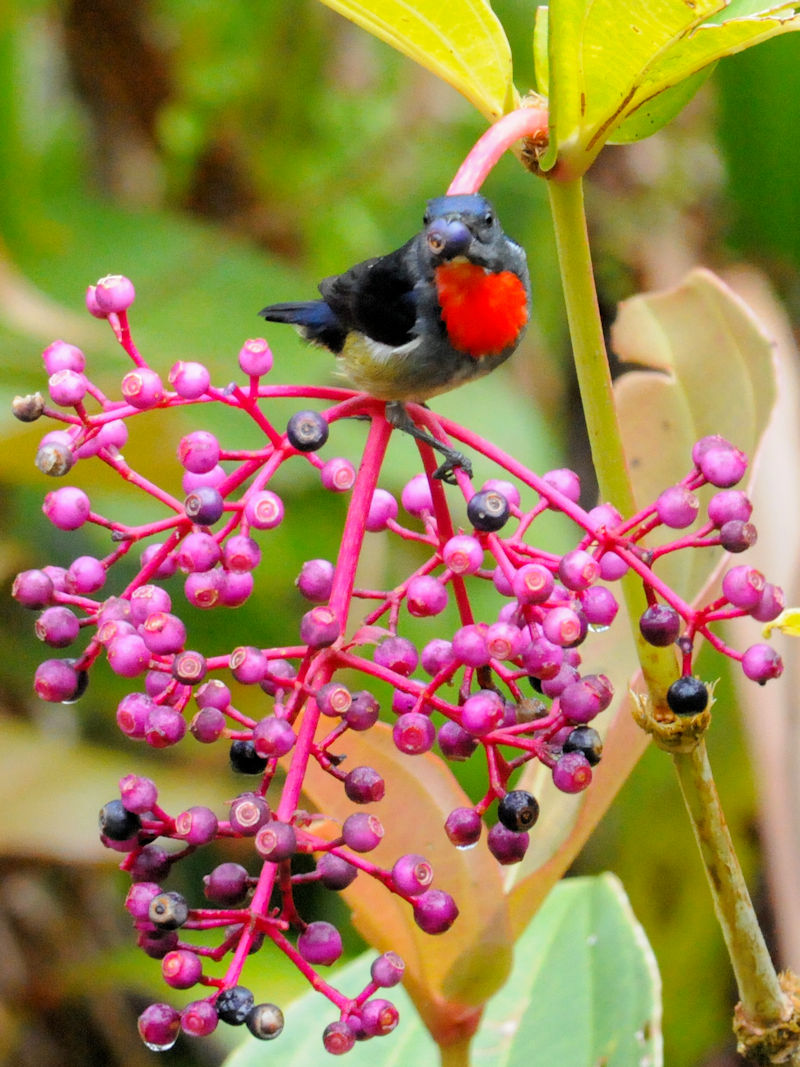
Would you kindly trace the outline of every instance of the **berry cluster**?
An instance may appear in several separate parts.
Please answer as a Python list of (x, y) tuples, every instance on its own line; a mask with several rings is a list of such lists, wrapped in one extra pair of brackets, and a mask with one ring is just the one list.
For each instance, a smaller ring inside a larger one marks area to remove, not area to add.
[[(678, 646), (683, 668), (668, 696), (677, 715), (705, 709), (709, 693), (691, 669), (698, 636), (741, 663), (747, 676), (761, 683), (781, 673), (780, 657), (765, 643), (740, 653), (724, 644), (713, 624), (745, 613), (760, 621), (774, 620), (783, 607), (780, 590), (746, 565), (728, 569), (719, 599), (698, 609), (684, 602), (654, 572), (661, 555), (709, 545), (740, 553), (755, 541), (750, 502), (736, 485), (746, 471), (745, 455), (719, 437), (698, 442), (689, 475), (627, 521), (608, 505), (582, 509), (577, 475), (565, 469), (538, 476), (487, 442), (415, 405), (411, 417), (442, 442), (450, 435), (493, 462), (501, 476), (476, 489), (458, 470), (452, 510), (427, 443), (419, 444), (425, 472), (414, 476), (397, 497), (377, 484), (391, 431), (382, 403), (348, 390), (265, 385), (273, 358), (265, 340), (247, 341), (238, 356), (247, 383), (213, 386), (207, 368), (196, 362), (176, 362), (165, 384), (134, 347), (126, 314), (135, 294), (128, 279), (112, 275), (88, 289), (89, 312), (108, 321), (134, 366), (121, 381), (121, 399), (107, 398), (87, 375), (81, 350), (59, 340), (44, 350), (51, 404), (38, 394), (15, 400), (15, 414), (27, 422), (46, 414), (62, 425), (42, 438), (36, 461), (41, 472), (60, 477), (93, 456), (149, 499), (154, 516), (133, 527), (98, 514), (84, 489), (66, 486), (46, 494), (43, 511), (61, 531), (92, 523), (108, 529), (114, 548), (104, 559), (80, 555), (67, 569), (49, 566), (17, 575), (13, 596), (38, 614), (35, 634), (52, 649), (68, 649), (85, 636), (82, 650), (40, 664), (34, 688), (45, 701), (74, 701), (103, 656), (114, 674), (139, 681), (117, 706), (117, 725), (129, 738), (162, 749), (190, 735), (203, 745), (224, 740), (233, 771), (254, 778), (254, 787), (234, 797), (224, 818), (201, 804), (173, 815), (162, 808), (152, 780), (129, 774), (100, 815), (101, 836), (133, 880), (126, 902), (144, 952), (161, 960), (164, 979), (173, 988), (205, 987), (210, 993), (181, 1010), (154, 1004), (140, 1016), (140, 1033), (150, 1048), (169, 1048), (180, 1033), (210, 1034), (220, 1019), (268, 1040), (280, 1034), (284, 1018), (275, 1004), (258, 1004), (240, 981), (246, 957), (270, 941), (334, 1004), (340, 1015), (323, 1033), (324, 1047), (335, 1054), (395, 1028), (398, 1011), (378, 993), (401, 980), (404, 963), (391, 951), (377, 959), (362, 993), (348, 999), (319, 975), (342, 954), (341, 936), (332, 923), (304, 920), (293, 899), (294, 886), (311, 879), (336, 892), (359, 876), (374, 878), (409, 904), (416, 924), (430, 935), (447, 932), (459, 913), (453, 897), (433, 884), (433, 869), (423, 856), (407, 853), (385, 868), (368, 858), (384, 836), (383, 824), (372, 810), (355, 810), (340, 823), (298, 810), (309, 761), (337, 780), (354, 808), (376, 806), (392, 788), (372, 766), (347, 767), (342, 738), (372, 728), (382, 712), (374, 690), (391, 693), (392, 741), (409, 758), (437, 748), (446, 761), (464, 761), (481, 749), (487, 766), (487, 791), (473, 806), (452, 810), (443, 829), (456, 847), (472, 847), (481, 837), (484, 816), (496, 805), (497, 819), (487, 833), (487, 847), (502, 865), (521, 861), (540, 810), (536, 797), (511, 781), (532, 760), (549, 768), (556, 788), (572, 794), (587, 788), (602, 751), (601, 734), (590, 724), (612, 702), (612, 684), (603, 674), (582, 673), (580, 647), (592, 631), (609, 628), (619, 607), (609, 585), (632, 571), (642, 580), (649, 604), (639, 624), (646, 642)], [(326, 491), (350, 494), (338, 560), (307, 560), (295, 582), (309, 609), (290, 622), (285, 645), (196, 650), (188, 637), (193, 611), (237, 607), (251, 595), (268, 531), (294, 519), (273, 487), (275, 473), (290, 463), (311, 464)], [(210, 402), (236, 409), (263, 433), (263, 447), (241, 452), (202, 428), (186, 435), (177, 447), (184, 495), (179, 499), (136, 471), (123, 457), (129, 426), (143, 412)], [(224, 838), (251, 838), (255, 872), (225, 861), (204, 877), (202, 904), (163, 888), (173, 865), (199, 848)], [(415, 545), (423, 560), (391, 590), (357, 588), (356, 569), (366, 535), (393, 535)], [(319, 456), (338, 421), (363, 416), (371, 426), (358, 470), (347, 458)], [(555, 509), (574, 521), (576, 546), (559, 556), (536, 547), (531, 536), (538, 517)], [(269, 417), (270, 400), (293, 397), (329, 407), (296, 411), (282, 430)], [(113, 593), (106, 587), (116, 562), (135, 550), (141, 554), (134, 580)], [(472, 603), (478, 586), (496, 591), (498, 606), (488, 621), (476, 619)], [(411, 619), (432, 619), (435, 635), (420, 647), (407, 636)], [(240, 709), (242, 693), (259, 692), (266, 713), (257, 720)], [(683, 531), (658, 549), (643, 546), (655, 527)], [(216, 929), (225, 933), (214, 948), (182, 938)], [(716, 487), (701, 523), (696, 490), (705, 483)], [(205, 967), (230, 957), (223, 977), (213, 977)], [(314, 871), (297, 871), (297, 856), (314, 857)]]

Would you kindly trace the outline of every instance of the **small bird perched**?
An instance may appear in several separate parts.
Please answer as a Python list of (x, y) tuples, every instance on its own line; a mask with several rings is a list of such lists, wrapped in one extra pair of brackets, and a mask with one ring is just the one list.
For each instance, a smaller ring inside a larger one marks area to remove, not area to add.
[(441, 451), (447, 459), (436, 474), (444, 478), (455, 466), (470, 467), (463, 457), (415, 426), (402, 404), (423, 401), (490, 372), (514, 352), (524, 333), (530, 314), (530, 285), (525, 253), (521, 246), (505, 235), (490, 203), (478, 194), (439, 197), (428, 202), (422, 230), (396, 251), (361, 262), (342, 274), (324, 279), (319, 285), (322, 300), (273, 304), (259, 312), (266, 320), (294, 324), (306, 340), (329, 349), (338, 357), (343, 371), (358, 389), (387, 402), (387, 416), (392, 423)]

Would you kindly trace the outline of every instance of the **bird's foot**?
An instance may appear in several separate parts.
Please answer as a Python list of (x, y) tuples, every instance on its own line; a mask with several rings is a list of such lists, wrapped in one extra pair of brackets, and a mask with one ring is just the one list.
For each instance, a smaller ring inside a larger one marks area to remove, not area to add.
[(435, 471), (433, 477), (453, 485), (457, 484), (454, 471), (460, 468), (470, 479), (472, 475), (472, 465), (468, 457), (461, 452), (448, 446), (417, 426), (410, 417), (403, 404), (399, 402), (387, 402), (386, 407), (386, 417), (391, 426), (408, 434), (417, 440), (426, 443), (444, 457), (443, 461)]

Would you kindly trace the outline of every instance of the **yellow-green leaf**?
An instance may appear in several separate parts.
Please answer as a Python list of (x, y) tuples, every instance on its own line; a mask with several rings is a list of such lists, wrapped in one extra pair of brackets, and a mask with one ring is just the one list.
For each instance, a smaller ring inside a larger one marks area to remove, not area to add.
[(369, 2), (354, 0), (322, 0), (327, 5), (428, 69), (456, 88), (488, 118), (493, 121), (517, 104), (512, 78), (512, 63), (510, 47), (502, 26), (487, 0), (415, 0), (373, 0)]
[[(626, 140), (645, 135), (649, 126), (657, 128), (680, 108), (682, 96), (688, 99), (692, 91), (682, 88), (683, 83), (720, 58), (743, 49), (775, 35), (800, 28), (797, 3), (787, 3), (752, 12), (753, 1), (695, 0), (553, 0), (549, 7), (548, 57), (552, 136), (550, 147), (541, 164), (548, 170), (558, 160), (569, 175), (583, 174), (604, 144), (613, 139)], [(627, 119), (632, 124), (618, 133)]]
[(769, 638), (772, 634), (773, 630), (777, 630), (784, 634), (791, 636), (800, 636), (800, 608), (795, 607), (786, 609), (774, 620), (766, 624), (763, 628), (763, 634), (765, 638)]

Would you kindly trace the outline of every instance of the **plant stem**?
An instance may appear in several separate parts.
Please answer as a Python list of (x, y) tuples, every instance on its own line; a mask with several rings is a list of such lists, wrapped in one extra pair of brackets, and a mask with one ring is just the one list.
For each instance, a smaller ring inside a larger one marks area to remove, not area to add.
[(731, 960), (743, 1009), (749, 1020), (758, 1026), (771, 1026), (788, 1018), (790, 1007), (780, 985), (756, 917), (721, 807), (708, 760), (705, 743), (702, 739), (689, 753), (676, 753), (673, 757), (682, 793), (705, 868), (715, 909)]
[(470, 1050), (471, 1038), (466, 1038), (462, 1041), (454, 1044), (440, 1045), (441, 1067), (469, 1067), (470, 1061)]

